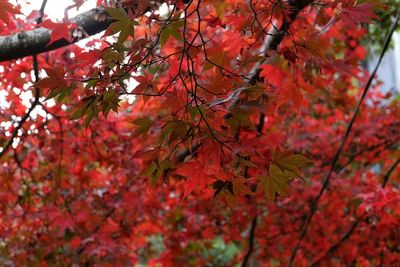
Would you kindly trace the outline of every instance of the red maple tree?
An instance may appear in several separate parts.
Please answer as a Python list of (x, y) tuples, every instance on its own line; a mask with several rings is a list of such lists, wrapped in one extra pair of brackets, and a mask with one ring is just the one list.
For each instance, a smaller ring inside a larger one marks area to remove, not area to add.
[[(368, 51), (359, 42), (368, 32), (362, 25), (379, 18), (375, 12), (387, 8), (378, 1), (330, 0), (245, 0), (97, 1), (98, 7), (61, 23), (53, 22), (45, 17), (46, 0), (40, 9), (28, 16), (20, 14), (20, 8), (4, 0), (0, 4), (0, 23), (7, 26), (0, 29), (0, 74), (1, 94), (5, 99), (0, 108), (0, 129), (2, 133), (0, 159), (0, 266), (204, 266), (398, 266), (400, 259), (399, 154), (400, 126), (400, 102), (380, 93), (379, 84), (373, 83), (376, 69), (370, 74), (360, 66)], [(69, 45), (103, 31), (103, 35), (82, 46)], [(385, 52), (399, 16), (388, 31), (381, 58)], [(79, 8), (84, 2), (76, 0), (74, 5)]]

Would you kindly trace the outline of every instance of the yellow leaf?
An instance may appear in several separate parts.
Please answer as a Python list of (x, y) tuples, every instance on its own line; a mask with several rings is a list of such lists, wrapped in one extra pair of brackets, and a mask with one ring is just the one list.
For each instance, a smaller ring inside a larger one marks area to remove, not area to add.
[(233, 189), (234, 196), (237, 197), (240, 195), (249, 195), (251, 196), (255, 194), (248, 188), (249, 187), (245, 184), (247, 181), (247, 180), (243, 178), (237, 178), (233, 180), (232, 179)]
[(264, 192), (267, 199), (271, 202), (275, 199), (276, 195), (285, 196), (289, 196), (290, 191), (288, 182), (295, 176), (292, 172), (282, 170), (277, 166), (271, 163), (269, 171), (269, 176), (263, 176), (259, 177), (260, 182), (257, 186), (257, 192)]
[(303, 179), (300, 173), (300, 169), (311, 164), (311, 163), (312, 162), (302, 155), (296, 154), (292, 154), (289, 152), (280, 152), (276, 153), (273, 160), (273, 164), (277, 165), (281, 170), (285, 171), (289, 171), (293, 173), (299, 178)]

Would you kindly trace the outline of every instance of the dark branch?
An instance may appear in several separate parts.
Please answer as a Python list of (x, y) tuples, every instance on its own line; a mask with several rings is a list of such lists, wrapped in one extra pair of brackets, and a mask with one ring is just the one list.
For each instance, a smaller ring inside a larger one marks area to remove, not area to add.
[[(47, 46), (50, 39), (51, 30), (41, 27), (33, 30), (20, 32), (12, 35), (0, 37), (0, 62), (17, 59), (36, 54), (57, 49), (69, 45), (71, 43), (64, 39), (59, 40)], [(92, 35), (102, 32), (109, 26), (112, 20), (104, 9), (96, 8), (75, 17), (69, 22), (76, 24), (84, 30), (85, 34), (80, 38), (74, 38), (73, 43)]]
[(397, 166), (398, 165), (400, 164), (400, 157), (391, 167), (385, 175), (384, 174), (382, 186), (384, 188), (389, 180), (390, 177), (392, 173), (393, 173)]
[[(290, 6), (290, 10), (291, 8), (289, 15), (285, 19), (279, 29), (277, 33), (272, 35), (272, 39), (270, 39), (267, 45), (264, 50), (265, 61), (268, 56), (268, 52), (272, 50), (277, 50), (279, 45), (287, 34), (289, 30), (291, 25), (301, 11), (305, 8), (312, 3), (312, 0), (302, 0), (300, 1), (291, 1)], [(260, 74), (262, 69), (258, 68), (250, 79), (250, 84), (254, 84), (260, 80)], [(262, 64), (263, 62), (259, 63)]]
[[(329, 255), (336, 251), (346, 240), (348, 240), (362, 220), (364, 216), (365, 212), (359, 216), (352, 224), (349, 228), (347, 232), (344, 234), (342, 236), (337, 242), (330, 247), (329, 248), (324, 254), (314, 261), (312, 263), (310, 266), (318, 266), (321, 261)], [(400, 162), (399, 158), (391, 167), (388, 171), (384, 176), (384, 179), (382, 184), (382, 188), (386, 188), (385, 187), (390, 177), (394, 170)]]
[(251, 227), (248, 239), (249, 241), (248, 250), (245, 256), (241, 266), (243, 267), (247, 267), (251, 256), (254, 250), (254, 246), (255, 232), (257, 224), (257, 216), (255, 216), (252, 221)]
[(362, 104), (367, 94), (382, 60), (382, 59), (386, 52), (393, 34), (396, 28), (399, 19), (400, 13), (399, 9), (395, 20), (392, 24), (387, 35), (382, 52), (381, 53), (378, 61), (366, 84), (361, 97), (358, 103), (354, 113), (348, 125), (345, 133), (342, 139), (340, 146), (336, 152), (331, 164), (330, 169), (328, 173), (323, 182), (323, 184), (319, 193), (310, 206), (310, 211), (303, 226), (302, 230), (296, 245), (293, 249), (292, 254), (289, 260), (288, 267), (292, 266), (293, 263), (302, 242), (308, 230), (308, 228), (313, 217), (318, 208), (318, 204), (322, 196), (328, 187), (330, 182), (331, 176), (335, 169), (337, 163), (344, 148), (346, 142), (349, 136), (356, 118), (360, 110)]
[(320, 257), (311, 264), (310, 267), (318, 266), (321, 261), (329, 255), (333, 253), (335, 251), (347, 240), (348, 240), (355, 230), (359, 224), (362, 220), (364, 214), (361, 215), (361, 216), (356, 219), (345, 234), (343, 234), (341, 238), (333, 245)]
[[(301, 1), (292, 1), (291, 6), (293, 9), (289, 16), (283, 22), (280, 28), (278, 33), (272, 37), (272, 38), (265, 48), (264, 53), (265, 58), (268, 57), (267, 53), (271, 50), (276, 50), (281, 42), (288, 32), (292, 23), (303, 9), (313, 2), (309, 0), (303, 0)], [(244, 258), (242, 263), (242, 267), (246, 267), (251, 256), (254, 250), (254, 246), (255, 232), (257, 224), (257, 216), (255, 216), (252, 221), (252, 223), (249, 235), (249, 243), (248, 250)], [(257, 131), (261, 136), (264, 126), (265, 114), (261, 112), (257, 126)], [(250, 79), (249, 84), (254, 84), (261, 79), (260, 78), (261, 69), (259, 67)]]

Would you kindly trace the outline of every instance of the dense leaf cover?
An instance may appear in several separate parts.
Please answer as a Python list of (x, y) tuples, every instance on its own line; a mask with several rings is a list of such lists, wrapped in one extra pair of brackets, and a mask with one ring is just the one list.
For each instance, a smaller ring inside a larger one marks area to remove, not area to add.
[[(201, 0), (160, 2), (132, 1), (97, 2), (113, 20), (104, 35), (87, 43), (85, 47), (73, 45), (38, 55), (0, 63), (1, 94), (7, 100), (0, 108), (1, 131), (0, 198), (0, 266), (132, 266), (136, 264), (155, 266), (342, 266), (396, 266), (400, 261), (399, 151), (400, 129), (400, 101), (379, 93), (379, 84), (375, 83), (362, 103), (348, 137), (344, 136), (370, 75), (362, 66), (367, 50), (359, 43), (368, 31), (361, 24), (372, 23), (386, 7), (377, 1), (333, 0), (308, 1), (252, 0)], [(19, 8), (3, 0), (0, 4), (1, 36), (41, 27), (52, 30), (50, 43), (63, 38), (69, 41), (86, 34), (76, 24), (51, 22), (38, 11), (26, 16), (19, 14)], [(336, 165), (331, 163), (344, 140)], [(78, 7), (84, 2), (74, 1)]]

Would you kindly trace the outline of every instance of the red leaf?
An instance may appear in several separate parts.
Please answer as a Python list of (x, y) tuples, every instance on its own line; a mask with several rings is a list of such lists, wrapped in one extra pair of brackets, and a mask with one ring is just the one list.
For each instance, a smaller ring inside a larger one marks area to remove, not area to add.
[(380, 20), (380, 18), (374, 13), (373, 8), (377, 5), (373, 3), (362, 3), (362, 4), (348, 8), (343, 8), (341, 16), (346, 20), (350, 22), (357, 23), (367, 23), (374, 19)]
[(273, 65), (269, 65), (266, 64), (262, 65), (261, 66), (262, 70), (260, 74), (261, 77), (264, 77), (265, 81), (266, 82), (270, 84), (278, 87), (281, 86), (285, 78), (285, 73), (279, 68)]
[(7, 1), (3, 0), (1, 1), (0, 2), (0, 20), (7, 25), (10, 24), (9, 14), (15, 14), (19, 13), (19, 10), (10, 3)]
[(49, 45), (56, 41), (61, 40), (59, 39), (64, 39), (70, 42), (72, 41), (71, 39), (70, 30), (78, 28), (79, 27), (75, 24), (67, 22), (68, 23), (57, 23), (53, 22), (49, 19), (48, 19), (44, 21), (39, 25), (45, 28), (52, 30), (49, 43), (46, 45)]
[(195, 189), (197, 188), (204, 189), (207, 185), (207, 176), (208, 176), (205, 172), (205, 168), (198, 162), (187, 162), (179, 167), (179, 168), (175, 173), (179, 175), (187, 178), (184, 191), (182, 198), (183, 199)]
[(38, 87), (38, 88), (45, 89), (51, 89), (59, 87), (66, 86), (66, 83), (64, 79), (64, 71), (61, 69), (56, 69), (46, 68), (45, 70), (48, 76), (49, 77), (44, 78), (40, 80), (34, 85)]

